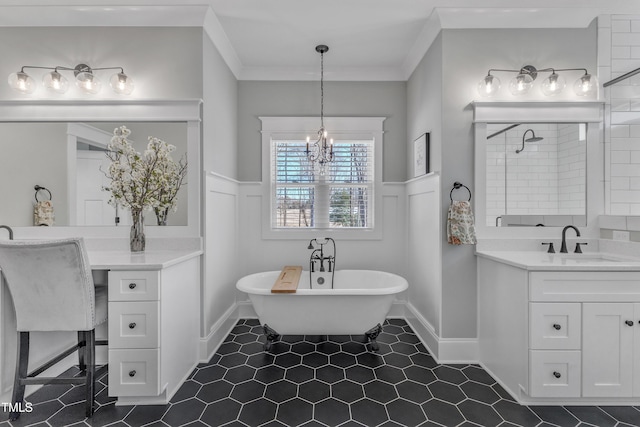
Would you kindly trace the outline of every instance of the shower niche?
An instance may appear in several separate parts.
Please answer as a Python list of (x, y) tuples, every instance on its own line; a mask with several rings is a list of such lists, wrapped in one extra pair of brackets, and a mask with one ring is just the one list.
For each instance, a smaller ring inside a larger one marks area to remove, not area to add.
[(587, 226), (590, 208), (595, 214), (603, 203), (597, 204), (602, 194), (591, 174), (601, 177), (601, 161), (602, 151), (599, 141), (599, 131), (602, 113), (602, 104), (597, 102), (556, 103), (542, 102), (511, 103), (507, 102), (476, 102), (474, 107), (476, 186), (476, 224), (483, 229), (508, 229), (513, 232), (515, 226), (520, 228), (561, 227), (566, 225)]

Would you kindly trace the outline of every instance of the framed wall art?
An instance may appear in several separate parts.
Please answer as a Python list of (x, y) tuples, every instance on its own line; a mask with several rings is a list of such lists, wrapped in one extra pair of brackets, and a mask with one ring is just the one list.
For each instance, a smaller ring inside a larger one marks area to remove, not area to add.
[(413, 144), (414, 156), (414, 177), (417, 177), (426, 174), (430, 172), (430, 160), (429, 156), (430, 150), (430, 143), (429, 132), (423, 134), (414, 140)]

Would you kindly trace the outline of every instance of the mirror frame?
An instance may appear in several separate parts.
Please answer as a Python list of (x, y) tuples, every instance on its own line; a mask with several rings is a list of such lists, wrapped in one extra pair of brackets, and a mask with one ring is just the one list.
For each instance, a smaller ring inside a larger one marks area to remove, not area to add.
[[(170, 122), (187, 122), (187, 159), (189, 166), (187, 179), (188, 209), (188, 222), (187, 226), (145, 227), (145, 233), (148, 238), (161, 237), (201, 237), (201, 199), (202, 177), (200, 173), (202, 148), (201, 133), (202, 100), (134, 100), (130, 101), (108, 100), (74, 100), (52, 101), (48, 100), (0, 101), (0, 122)], [(69, 226), (33, 227), (14, 227), (17, 238), (59, 238), (71, 236), (93, 237), (100, 238), (108, 237), (129, 238), (130, 226)], [(68, 170), (68, 177), (75, 177), (76, 170)], [(66, 144), (75, 144), (75, 139), (69, 139)], [(75, 178), (68, 181), (70, 187)], [(75, 195), (75, 187), (69, 193)]]
[(571, 102), (483, 102), (474, 101), (472, 104), (474, 111), (475, 169), (475, 206), (476, 232), (478, 238), (558, 238), (558, 227), (490, 227), (486, 225), (486, 148), (487, 124), (500, 123), (498, 124), (515, 123), (529, 124), (540, 123), (586, 123), (587, 127), (586, 152), (587, 156), (586, 193), (586, 228), (590, 230), (597, 228), (597, 220), (604, 210), (604, 171), (602, 157), (604, 153), (603, 138), (601, 138), (603, 118), (603, 102), (593, 101)]

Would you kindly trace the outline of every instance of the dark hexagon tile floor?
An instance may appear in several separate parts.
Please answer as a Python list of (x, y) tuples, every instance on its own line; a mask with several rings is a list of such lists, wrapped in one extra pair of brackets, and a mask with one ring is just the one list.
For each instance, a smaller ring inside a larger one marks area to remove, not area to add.
[(18, 422), (8, 423), (6, 414), (0, 413), (0, 426), (32, 426), (37, 427), (76, 426), (153, 427), (182, 426), (306, 426), (346, 426), (505, 427), (640, 427), (640, 407), (628, 406), (531, 406), (520, 406), (478, 365), (438, 365), (403, 319), (388, 319), (379, 338), (380, 351), (376, 353), (368, 352), (364, 336), (286, 336), (274, 344), (269, 353), (264, 353), (262, 328), (256, 318), (239, 321), (209, 363), (199, 365), (167, 405), (147, 406), (115, 406), (115, 401), (107, 396), (107, 377), (101, 378), (98, 385), (97, 408), (92, 419), (84, 419), (81, 386), (47, 386), (27, 398), (33, 405), (33, 411), (22, 415)]

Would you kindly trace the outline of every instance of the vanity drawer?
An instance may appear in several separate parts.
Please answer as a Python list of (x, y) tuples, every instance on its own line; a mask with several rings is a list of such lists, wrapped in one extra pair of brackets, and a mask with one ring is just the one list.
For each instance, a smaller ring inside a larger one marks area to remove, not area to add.
[(138, 301), (134, 302), (109, 302), (109, 346), (112, 348), (154, 348), (159, 347), (159, 318), (160, 310), (158, 301)]
[(640, 302), (640, 272), (622, 271), (554, 271), (552, 272), (531, 272), (529, 276), (530, 301), (581, 302)]
[(159, 300), (159, 271), (109, 271), (109, 301), (130, 301)]
[(530, 303), (530, 348), (542, 350), (570, 350), (572, 349), (577, 350), (581, 348), (581, 303)]
[(109, 391), (109, 396), (156, 396), (160, 394), (160, 375), (159, 368), (160, 356), (159, 349), (136, 349), (134, 350), (122, 349), (109, 350), (109, 367), (108, 371)]
[(529, 395), (532, 397), (579, 397), (581, 392), (581, 351), (557, 351), (531, 350), (529, 359), (530, 365)]

